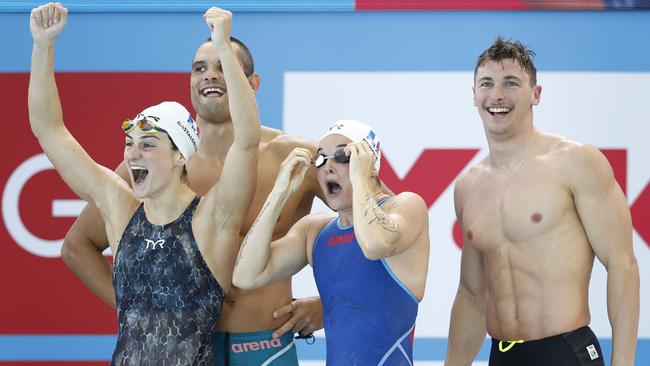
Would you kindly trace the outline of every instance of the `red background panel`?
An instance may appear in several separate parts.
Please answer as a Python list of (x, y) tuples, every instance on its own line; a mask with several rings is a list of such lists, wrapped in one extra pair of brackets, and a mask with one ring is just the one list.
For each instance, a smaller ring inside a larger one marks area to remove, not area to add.
[[(0, 293), (2, 297), (0, 304), (0, 334), (103, 334), (116, 332), (115, 312), (92, 294), (74, 275), (59, 258), (45, 258), (31, 254), (18, 245), (9, 234), (3, 220), (0, 230)], [(146, 107), (167, 100), (176, 100), (190, 109), (189, 73), (56, 73), (57, 80), (67, 127), (94, 159), (101, 164), (114, 169), (122, 160), (124, 138), (120, 128), (121, 121), (134, 116)], [(3, 104), (13, 107), (4, 109), (3, 158), (0, 167), (0, 184), (3, 191), (10, 175), (27, 159), (42, 152), (29, 127), (27, 107), (27, 92), (29, 77), (28, 73), (0, 73), (0, 85), (12, 93), (4, 93)], [(76, 199), (53, 169), (34, 175), (25, 185), (19, 197), (19, 212), (25, 226), (32, 234), (42, 239), (57, 240), (64, 237), (74, 218), (56, 218), (51, 215), (53, 199)]]

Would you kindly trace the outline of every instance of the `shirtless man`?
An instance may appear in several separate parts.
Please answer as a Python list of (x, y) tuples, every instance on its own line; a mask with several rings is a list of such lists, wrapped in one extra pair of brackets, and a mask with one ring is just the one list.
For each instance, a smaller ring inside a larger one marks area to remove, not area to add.
[[(294, 332), (304, 335), (322, 327), (322, 308), (318, 297), (292, 301), (291, 280), (287, 279), (253, 291), (242, 291), (231, 287), (224, 302), (218, 328), (221, 332), (215, 341), (215, 356), (216, 364), (244, 365), (257, 364), (283, 350), (273, 365), (297, 365), (297, 358), (292, 340)], [(193, 60), (190, 86), (192, 104), (197, 114), (196, 119), (203, 137), (197, 152), (187, 164), (189, 187), (201, 196), (219, 179), (227, 152), (233, 141), (233, 128), (220, 58), (214, 45), (208, 40), (199, 47)], [(87, 206), (67, 234), (62, 250), (62, 256), (65, 262), (88, 287), (111, 306), (115, 307), (115, 297), (111, 281), (111, 267), (101, 254), (108, 245), (103, 222), (95, 206)], [(241, 230), (241, 239), (252, 224), (272, 188), (282, 162), (294, 148), (299, 147), (315, 152), (315, 143), (309, 140), (288, 136), (275, 129), (262, 127), (256, 191)], [(322, 196), (315, 172), (311, 171), (298, 191), (290, 197), (280, 219), (275, 227), (274, 237), (282, 237), (295, 222), (309, 212), (315, 195)], [(233, 46), (252, 89), (259, 90), (260, 76), (255, 74), (252, 56), (244, 44), (232, 38)], [(250, 347), (246, 347), (247, 352), (237, 352), (244, 349), (243, 343), (264, 342), (270, 346), (254, 350)], [(118, 170), (123, 178), (128, 178), (128, 172), (121, 165)]]
[(146, 108), (133, 119), (123, 122), (124, 162), (129, 168), (131, 188), (113, 172), (94, 162), (65, 127), (54, 74), (54, 42), (67, 23), (67, 9), (60, 3), (49, 3), (31, 10), (30, 28), (34, 41), (28, 98), (30, 125), (45, 153), (68, 186), (82, 198), (98, 207), (105, 222), (111, 250), (115, 254), (113, 283), (115, 289), (118, 326), (117, 340), (111, 365), (208, 365), (213, 363), (213, 343), (224, 297), (230, 287), (241, 227), (255, 190), (260, 138), (260, 125), (255, 98), (230, 42), (231, 13), (220, 9), (212, 9), (206, 13), (206, 23), (212, 27), (212, 43), (219, 52), (223, 64), (225, 85), (230, 94), (234, 138), (223, 164), (222, 179), (201, 198), (186, 184), (186, 162), (196, 153), (199, 142), (198, 128), (187, 110), (177, 102), (165, 102)]
[(470, 365), (484, 340), (486, 331), (493, 338), (489, 365), (604, 365), (602, 352), (595, 336), (589, 328), (588, 287), (595, 255), (608, 271), (608, 313), (612, 328), (613, 344), (612, 365), (633, 365), (639, 316), (639, 272), (632, 248), (632, 231), (630, 213), (624, 196), (605, 157), (595, 147), (536, 130), (533, 126), (533, 106), (539, 103), (542, 88), (536, 83), (536, 70), (532, 60), (534, 53), (522, 43), (498, 39), (478, 58), (474, 75), (474, 103), (482, 119), (489, 146), (489, 155), (459, 178), (455, 187), (455, 210), (463, 231), (464, 245), (462, 256), (460, 282), (452, 311), (446, 365)]

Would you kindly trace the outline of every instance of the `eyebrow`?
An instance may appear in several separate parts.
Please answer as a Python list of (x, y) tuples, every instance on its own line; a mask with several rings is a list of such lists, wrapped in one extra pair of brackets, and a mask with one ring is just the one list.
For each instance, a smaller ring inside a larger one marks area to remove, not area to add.
[[(208, 65), (208, 61), (201, 60), (199, 61), (194, 61), (192, 64), (192, 68), (195, 68), (199, 66), (204, 66)], [(222, 68), (222, 64), (221, 60), (217, 60), (216, 63), (216, 64), (218, 68)]]
[[(142, 136), (141, 139), (153, 138), (156, 139), (160, 140), (161, 139), (157, 136), (153, 135), (144, 135), (146, 136)], [(133, 138), (130, 134), (126, 134), (126, 137), (132, 140), (133, 140)]]
[[(516, 76), (512, 75), (508, 75), (503, 78), (505, 80), (514, 80), (521, 81), (521, 79)], [(486, 77), (483, 77), (477, 80), (477, 82), (486, 81), (494, 81), (492, 77)]]

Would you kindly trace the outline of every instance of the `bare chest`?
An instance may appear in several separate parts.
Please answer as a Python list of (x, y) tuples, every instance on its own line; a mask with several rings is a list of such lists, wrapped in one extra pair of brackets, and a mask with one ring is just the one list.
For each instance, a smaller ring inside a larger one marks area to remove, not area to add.
[[(261, 154), (258, 163), (256, 187), (255, 193), (251, 204), (241, 229), (243, 235), (246, 233), (255, 220), (274, 185), (278, 173), (280, 161), (275, 161), (274, 157), (270, 154)], [(306, 197), (310, 194), (304, 190), (299, 190), (287, 202), (281, 216), (275, 229), (275, 234), (283, 234), (301, 217), (308, 213), (311, 208), (311, 197)], [(203, 196), (220, 180), (222, 172), (222, 166), (213, 163), (209, 164), (198, 164), (190, 165), (188, 172), (188, 178), (190, 183), (190, 187), (198, 194)], [(199, 163), (198, 161), (190, 161), (192, 162)]]
[(563, 184), (561, 178), (540, 166), (536, 166), (510, 174), (492, 173), (484, 174), (467, 192), (463, 201), (462, 221), (465, 237), (479, 249), (488, 249), (507, 242), (521, 244), (534, 243), (557, 230), (575, 214), (571, 193)]

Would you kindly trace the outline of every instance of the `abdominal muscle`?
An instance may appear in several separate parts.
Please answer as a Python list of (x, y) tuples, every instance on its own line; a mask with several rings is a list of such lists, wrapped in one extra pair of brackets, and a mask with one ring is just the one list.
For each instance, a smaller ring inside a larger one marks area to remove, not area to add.
[[(506, 242), (507, 250), (498, 250), (498, 254), (488, 255), (484, 254), (483, 258), (489, 291), (486, 319), (488, 334), (494, 338), (501, 340), (535, 340), (569, 332), (589, 324), (590, 318), (588, 303), (588, 287), (593, 261), (593, 255), (588, 247), (577, 243), (560, 245), (547, 244), (538, 246), (528, 243), (525, 247)], [(538, 255), (537, 250), (545, 252)], [(575, 253), (576, 249), (584, 253)]]

